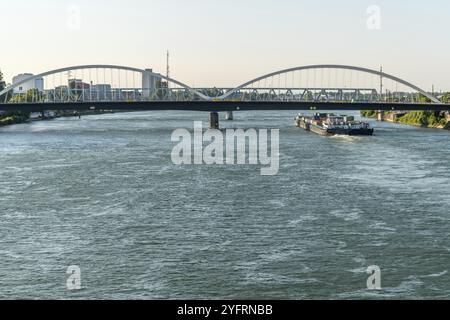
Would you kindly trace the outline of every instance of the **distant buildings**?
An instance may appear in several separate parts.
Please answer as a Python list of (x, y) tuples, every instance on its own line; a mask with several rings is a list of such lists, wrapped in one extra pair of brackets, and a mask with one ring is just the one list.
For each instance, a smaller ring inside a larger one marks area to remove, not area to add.
[(92, 100), (103, 101), (111, 99), (112, 93), (112, 89), (110, 84), (98, 84), (92, 86), (91, 94), (91, 98)]
[[(42, 78), (36, 78), (25, 82), (19, 85), (15, 88), (14, 89), (14, 93), (17, 94), (26, 93), (30, 90), (32, 89), (36, 89), (40, 91), (44, 91), (44, 79)], [(13, 85), (15, 85), (29, 78), (33, 77), (33, 74), (27, 73), (23, 74), (20, 74), (14, 77), (13, 78)]]
[(71, 90), (89, 90), (91, 86), (90, 84), (86, 83), (85, 83), (80, 79), (69, 79), (68, 83)]
[(153, 70), (151, 69), (145, 69), (146, 72), (142, 74), (142, 97), (146, 98), (150, 97), (151, 94), (156, 87), (158, 78), (152, 75)]
[[(142, 88), (137, 80), (134, 84), (135, 88), (125, 87), (120, 87), (120, 77), (119, 80), (119, 85), (114, 85), (112, 78), (109, 84), (105, 78), (104, 83), (96, 83), (80, 78), (70, 78), (55, 84), (55, 77), (52, 84), (51, 79), (44, 82), (44, 77), (34, 78), (33, 73), (28, 73), (20, 74), (14, 77), (12, 83), (14, 87), (13, 94), (26, 94), (29, 90), (36, 89), (43, 93), (43, 99), (62, 101), (71, 100), (96, 101), (125, 100), (132, 100), (151, 97), (157, 88), (164, 86), (164, 83), (158, 75), (153, 73), (153, 69), (146, 69), (142, 74)], [(45, 88), (46, 85), (51, 88)]]

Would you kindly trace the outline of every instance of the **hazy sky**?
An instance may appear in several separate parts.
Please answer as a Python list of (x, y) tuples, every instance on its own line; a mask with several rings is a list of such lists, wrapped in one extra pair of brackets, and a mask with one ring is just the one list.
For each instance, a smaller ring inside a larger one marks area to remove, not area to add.
[[(172, 77), (191, 85), (200, 86), (234, 86), (263, 74), (283, 68), (310, 64), (331, 63), (355, 65), (378, 69), (382, 64), (386, 72), (399, 76), (427, 89), (433, 84), (439, 89), (450, 89), (450, 0), (411, 1), (321, 0), (310, 1), (294, 0), (126, 0), (13, 0), (1, 0), (0, 21), (2, 33), (0, 44), (0, 67), (9, 83), (13, 75), (26, 72), (38, 73), (70, 65), (102, 63), (132, 66), (141, 68), (150, 67), (161, 73), (165, 73), (165, 50), (170, 49)], [(367, 28), (367, 8), (376, 4), (381, 10), (381, 30)]]

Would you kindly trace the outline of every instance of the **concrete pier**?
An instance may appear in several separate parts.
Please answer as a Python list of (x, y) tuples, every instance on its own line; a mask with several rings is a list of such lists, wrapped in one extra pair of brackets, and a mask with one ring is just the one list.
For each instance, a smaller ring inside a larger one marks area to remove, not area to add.
[(227, 121), (231, 121), (234, 120), (234, 115), (232, 111), (228, 111), (227, 113), (226, 111), (226, 119)]
[(384, 121), (385, 119), (385, 112), (383, 110), (379, 110), (378, 112), (377, 110), (377, 120), (380, 121)]
[(210, 123), (209, 128), (212, 129), (219, 129), (219, 114), (216, 112), (211, 112), (209, 121)]

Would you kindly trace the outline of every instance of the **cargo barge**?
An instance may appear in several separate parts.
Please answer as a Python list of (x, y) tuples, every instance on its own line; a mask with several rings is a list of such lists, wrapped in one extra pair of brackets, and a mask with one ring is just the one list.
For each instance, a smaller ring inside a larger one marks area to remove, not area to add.
[(358, 121), (357, 122), (353, 116), (338, 115), (331, 114), (317, 113), (312, 116), (307, 116), (300, 114), (296, 117), (296, 126), (323, 136), (344, 135), (352, 135), (350, 136), (363, 135), (370, 136), (374, 134), (374, 130), (369, 123)]

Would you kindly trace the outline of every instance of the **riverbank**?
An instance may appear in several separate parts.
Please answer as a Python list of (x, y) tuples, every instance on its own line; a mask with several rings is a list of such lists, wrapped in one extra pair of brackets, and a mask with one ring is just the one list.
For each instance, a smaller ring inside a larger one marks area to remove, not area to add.
[(25, 123), (33, 121), (42, 121), (51, 120), (56, 118), (67, 117), (78, 117), (90, 115), (110, 114), (117, 113), (111, 110), (107, 111), (101, 110), (103, 111), (92, 111), (84, 111), (80, 112), (76, 111), (59, 111), (55, 112), (55, 116), (50, 118), (40, 119), (30, 119), (30, 114), (12, 113), (7, 113), (3, 115), (0, 115), (0, 127), (12, 125)]
[(9, 125), (24, 123), (28, 121), (29, 121), (29, 115), (18, 113), (7, 113), (3, 115), (0, 115), (0, 127), (6, 126)]
[[(407, 112), (393, 111), (389, 111), (384, 113), (384, 121), (386, 121), (427, 128), (434, 128), (441, 129), (450, 130), (450, 113), (446, 112), (436, 111), (438, 112), (430, 111), (415, 111)], [(375, 111), (361, 111), (361, 115), (368, 118), (377, 118), (377, 115)]]

